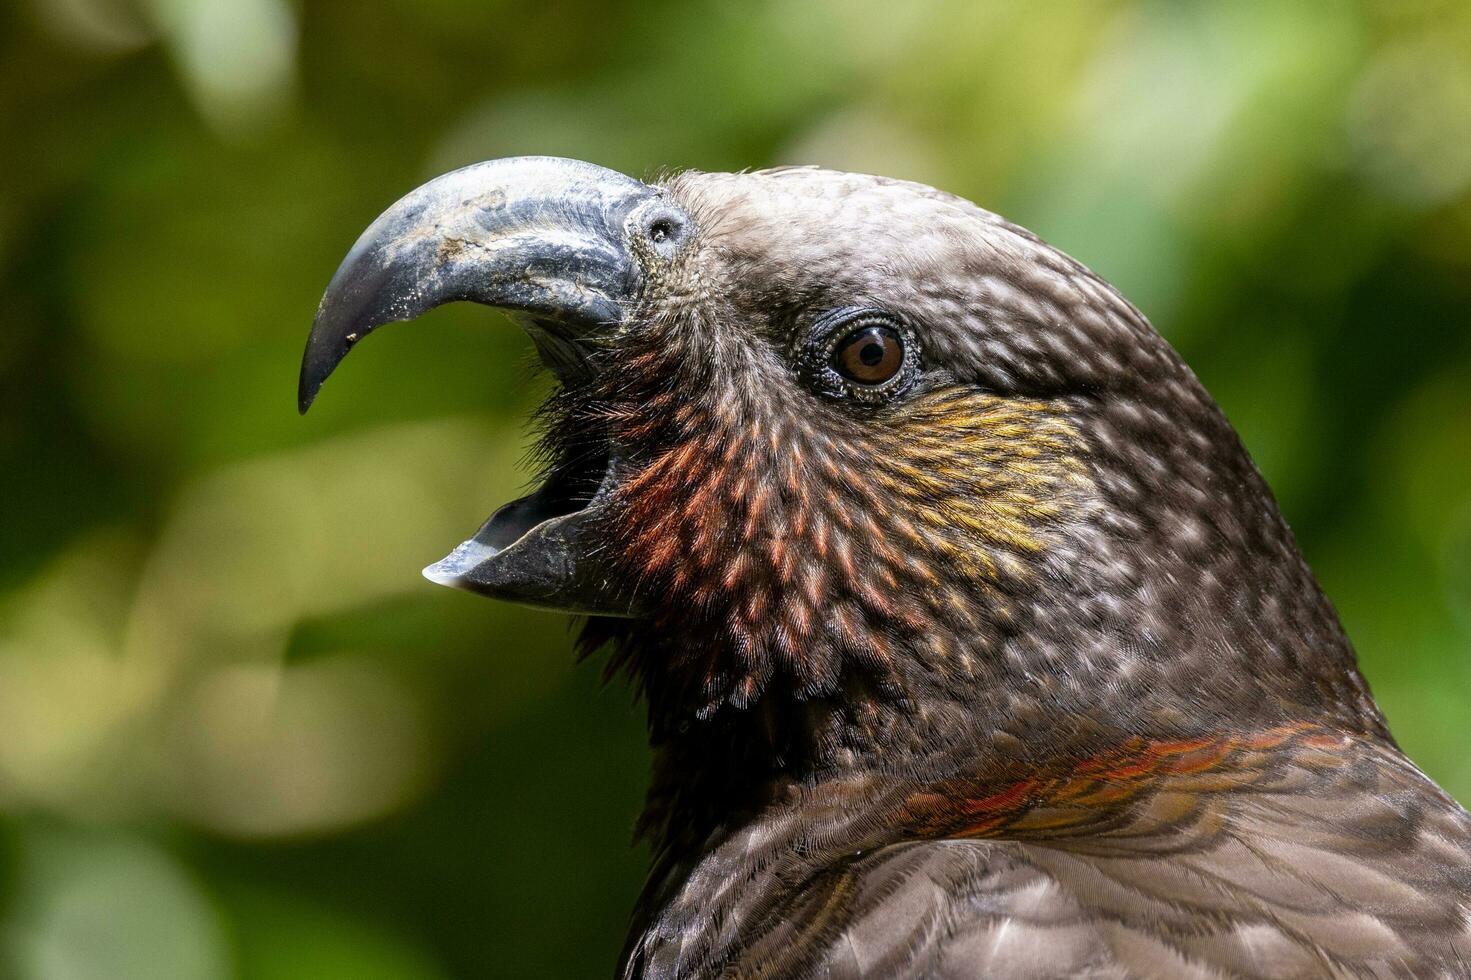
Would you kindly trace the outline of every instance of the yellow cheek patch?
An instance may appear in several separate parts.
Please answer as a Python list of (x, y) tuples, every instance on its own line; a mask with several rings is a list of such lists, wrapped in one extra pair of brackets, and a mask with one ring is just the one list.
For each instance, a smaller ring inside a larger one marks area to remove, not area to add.
[(967, 577), (996, 578), (999, 550), (1029, 556), (1046, 550), (1050, 532), (1065, 522), (1086, 518), (1097, 497), (1084, 458), (1084, 443), (1060, 404), (1035, 400), (1018, 400), (980, 393), (953, 390), (933, 394), (904, 413), (901, 420), (878, 435), (870, 457), (877, 482), (891, 496), (890, 510), (904, 515), (917, 530), (923, 546), (954, 561)]

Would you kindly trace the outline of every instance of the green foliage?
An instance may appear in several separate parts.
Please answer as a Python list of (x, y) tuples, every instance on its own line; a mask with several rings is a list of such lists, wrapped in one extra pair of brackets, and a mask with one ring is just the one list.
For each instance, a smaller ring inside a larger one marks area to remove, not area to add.
[(873, 2), (475, 2), (340, 4), (278, 0), (32, 0), (0, 11), (0, 280), (0, 829), (7, 844), (0, 942), (5, 971), (36, 979), (597, 976), (610, 970), (644, 862), (627, 844), (647, 764), (640, 716), (626, 692), (572, 666), (564, 622), (428, 586), (416, 570), (443, 555), (524, 480), (522, 421), (541, 391), (523, 338), (485, 310), (454, 307), (373, 339), (305, 421), (294, 413), (296, 363), (318, 295), (355, 234), (396, 196), (437, 171), (517, 152), (573, 155), (636, 173), (813, 162), (934, 182), (1017, 219), (1111, 278), (1180, 348), (1243, 431), (1359, 647), (1365, 669), (1407, 751), (1462, 800), (1471, 798), (1471, 350), (1471, 16), (1465, 3)]

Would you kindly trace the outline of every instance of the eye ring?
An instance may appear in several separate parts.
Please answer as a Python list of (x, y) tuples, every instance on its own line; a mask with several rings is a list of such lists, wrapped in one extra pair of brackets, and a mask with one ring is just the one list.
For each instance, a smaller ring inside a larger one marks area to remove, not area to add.
[(909, 389), (921, 371), (920, 350), (915, 333), (904, 320), (884, 310), (871, 307), (853, 307), (829, 311), (813, 321), (797, 353), (800, 373), (815, 392), (828, 398), (866, 405), (881, 405)]

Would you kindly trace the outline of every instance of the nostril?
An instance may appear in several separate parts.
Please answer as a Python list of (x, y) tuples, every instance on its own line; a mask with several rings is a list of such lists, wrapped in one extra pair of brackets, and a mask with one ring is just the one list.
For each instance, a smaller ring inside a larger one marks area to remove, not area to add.
[(649, 246), (653, 254), (667, 260), (672, 258), (685, 244), (691, 235), (692, 227), (690, 219), (678, 207), (659, 199), (629, 218), (627, 234), (641, 244)]

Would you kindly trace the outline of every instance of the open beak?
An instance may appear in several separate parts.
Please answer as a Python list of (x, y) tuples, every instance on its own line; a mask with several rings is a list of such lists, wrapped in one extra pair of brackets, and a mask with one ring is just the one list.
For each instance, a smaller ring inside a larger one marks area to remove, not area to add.
[[(488, 161), (443, 175), (412, 191), (382, 214), (360, 237), (334, 275), (319, 306), (302, 363), (298, 393), (300, 411), (306, 412), (327, 378), (355, 344), (383, 323), (408, 320), (447, 302), (467, 300), (513, 312), (532, 337), (544, 362), (564, 382), (582, 380), (592, 371), (588, 342), (617, 328), (638, 293), (642, 276), (629, 242), (641, 213), (659, 205), (661, 191), (624, 175), (586, 163), (555, 158), (525, 157)], [(599, 556), (604, 551), (606, 503), (618, 462), (605, 437), (590, 432), (588, 442), (554, 466), (542, 487), (498, 510), (475, 535), (423, 572), (431, 581), (537, 607), (600, 615), (636, 615), (636, 603)]]

